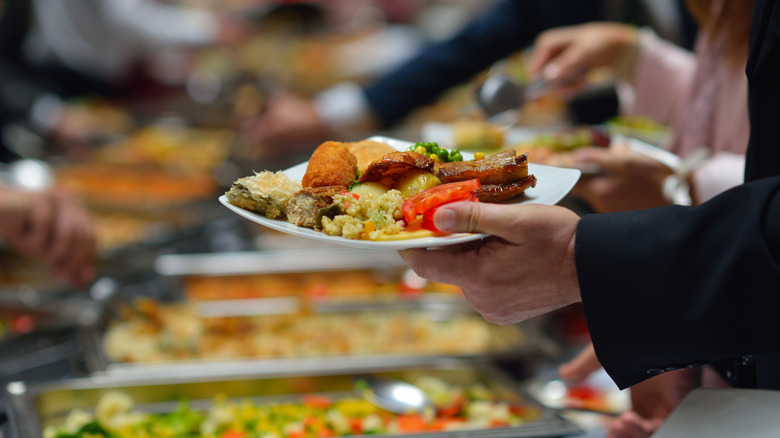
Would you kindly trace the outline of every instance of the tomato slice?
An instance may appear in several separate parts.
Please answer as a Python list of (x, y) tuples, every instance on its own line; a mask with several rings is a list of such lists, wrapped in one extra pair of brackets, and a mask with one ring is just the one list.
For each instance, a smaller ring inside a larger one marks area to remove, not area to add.
[(472, 193), (482, 186), (478, 179), (462, 181), (452, 183), (442, 184), (423, 191), (407, 199), (402, 205), (402, 211), (407, 225), (416, 219), (418, 214), (423, 214), (429, 210), (448, 203), (453, 202), (472, 199), (476, 200)]
[[(423, 213), (422, 219), (420, 225), (422, 228), (433, 232), (442, 232), (434, 225), (433, 218), (436, 211), (439, 207), (435, 207), (427, 210)], [(478, 202), (476, 195), (471, 191), (465, 199), (459, 199), (456, 201), (467, 201)]]

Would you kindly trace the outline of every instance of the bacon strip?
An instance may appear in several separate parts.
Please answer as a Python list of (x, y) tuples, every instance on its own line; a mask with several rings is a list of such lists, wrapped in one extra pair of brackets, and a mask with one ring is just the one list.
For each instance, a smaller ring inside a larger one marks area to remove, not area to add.
[(444, 163), (440, 164), (433, 171), (443, 183), (447, 183), (478, 178), (483, 185), (497, 185), (513, 183), (528, 176), (527, 153), (516, 157), (516, 150), (511, 149), (487, 157), (481, 160)]
[(484, 185), (482, 186), (474, 192), (478, 199), (483, 202), (497, 203), (502, 202), (520, 194), (530, 187), (535, 187), (537, 180), (534, 175), (529, 175), (524, 178), (513, 183), (497, 185)]
[(418, 153), (410, 151), (403, 152), (395, 152), (385, 155), (371, 163), (362, 173), (359, 179), (360, 183), (369, 182), (376, 182), (391, 187), (411, 171), (416, 169), (431, 171), (434, 165), (434, 161), (427, 157)]

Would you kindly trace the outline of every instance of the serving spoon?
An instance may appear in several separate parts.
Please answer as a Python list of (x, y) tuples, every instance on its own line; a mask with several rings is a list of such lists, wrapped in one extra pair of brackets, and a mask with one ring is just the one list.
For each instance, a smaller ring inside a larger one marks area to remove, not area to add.
[(354, 378), (353, 383), (355, 391), (368, 402), (388, 411), (399, 414), (421, 413), (428, 408), (433, 409), (434, 406), (422, 389), (414, 385), (400, 380), (388, 378), (368, 376), (362, 376)]
[(526, 103), (551, 92), (553, 88), (548, 81), (541, 79), (525, 85), (519, 84), (504, 74), (497, 74), (488, 77), (476, 91), (476, 100), (485, 112), (489, 120), (498, 123), (506, 123), (510, 127), (517, 123), (519, 116), (519, 110)]

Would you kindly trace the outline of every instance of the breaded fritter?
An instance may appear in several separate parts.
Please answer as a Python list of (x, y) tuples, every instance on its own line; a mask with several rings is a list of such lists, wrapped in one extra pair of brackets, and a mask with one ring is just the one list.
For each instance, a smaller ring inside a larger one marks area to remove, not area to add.
[(357, 176), (357, 162), (356, 158), (348, 149), (345, 143), (333, 141), (328, 141), (321, 144), (312, 154), (308, 163), (307, 169), (302, 179), (301, 183), (304, 188), (332, 186), (342, 186), (349, 187)]

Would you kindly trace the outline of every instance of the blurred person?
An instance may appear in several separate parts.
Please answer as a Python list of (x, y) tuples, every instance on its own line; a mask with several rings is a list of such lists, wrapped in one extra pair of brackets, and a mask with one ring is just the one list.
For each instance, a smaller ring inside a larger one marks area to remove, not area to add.
[(208, 11), (164, 4), (154, 0), (71, 0), (64, 2), (41, 0), (3, 0), (0, 10), (0, 80), (4, 84), (0, 91), (0, 122), (5, 124), (15, 121), (23, 123), (48, 139), (63, 142), (84, 142), (98, 134), (92, 126), (83, 124), (80, 109), (66, 104), (67, 99), (88, 95), (119, 97), (129, 94), (128, 87), (147, 53), (160, 48), (183, 45), (236, 44), (246, 37), (249, 29), (246, 23), (235, 18), (218, 16)]
[[(687, 0), (701, 30), (694, 54), (664, 41), (647, 29), (637, 30), (634, 26), (612, 23), (596, 23), (551, 30), (540, 35), (531, 56), (529, 72), (554, 83), (569, 84), (584, 71), (595, 67), (610, 66), (619, 73), (618, 89), (622, 113), (631, 116), (645, 116), (672, 127), (673, 138), (665, 147), (684, 159), (703, 161), (686, 172), (677, 172), (656, 160), (624, 148), (586, 148), (573, 153), (576, 162), (595, 163), (604, 171), (602, 175), (585, 177), (573, 192), (587, 202), (597, 212), (608, 212), (668, 205), (676, 202), (699, 203), (743, 182), (744, 156), (749, 136), (747, 105), (747, 80), (744, 74), (752, 2), (735, 3), (716, 0)], [(576, 94), (581, 83), (567, 86), (564, 93)]]
[(777, 79), (780, 75), (780, 7), (775, 0), (755, 0), (747, 66), (750, 137), (745, 166), (745, 183), (694, 207), (670, 206), (580, 217), (561, 206), (509, 205), (463, 202), (442, 205), (432, 217), (437, 228), (451, 232), (480, 232), (493, 235), (481, 241), (429, 251), (422, 249), (401, 251), (402, 258), (422, 277), (460, 286), (470, 304), (489, 321), (509, 325), (581, 301), (599, 362), (621, 389), (660, 374), (710, 364), (732, 387), (780, 389), (780, 326), (775, 312), (780, 300), (776, 290), (780, 275), (780, 148), (775, 147), (779, 135), (775, 107), (780, 95)]
[(0, 186), (0, 239), (13, 250), (23, 255), (43, 260), (49, 265), (56, 277), (78, 288), (83, 287), (90, 283), (95, 275), (96, 244), (93, 224), (87, 213), (75, 199), (66, 193), (57, 190), (31, 191)]
[[(432, 102), (453, 86), (464, 83), (496, 62), (530, 45), (539, 33), (547, 29), (602, 19), (611, 16), (610, 8), (615, 4), (604, 0), (583, 0), (574, 2), (562, 0), (502, 0), (450, 39), (431, 44), (397, 68), (365, 87), (352, 83), (343, 83), (324, 91), (311, 100), (282, 92), (269, 98), (265, 114), (246, 122), (243, 129), (248, 137), (255, 140), (250, 144), (274, 150), (309, 148), (324, 140), (345, 135), (351, 131), (367, 131), (387, 128), (395, 125), (415, 109)], [(691, 29), (679, 0), (665, 1), (634, 1), (626, 2), (626, 9), (644, 9), (643, 5), (653, 3), (658, 10), (660, 4), (671, 5), (672, 15), (681, 22), (674, 28)], [(645, 18), (631, 17), (637, 21), (648, 22)]]

